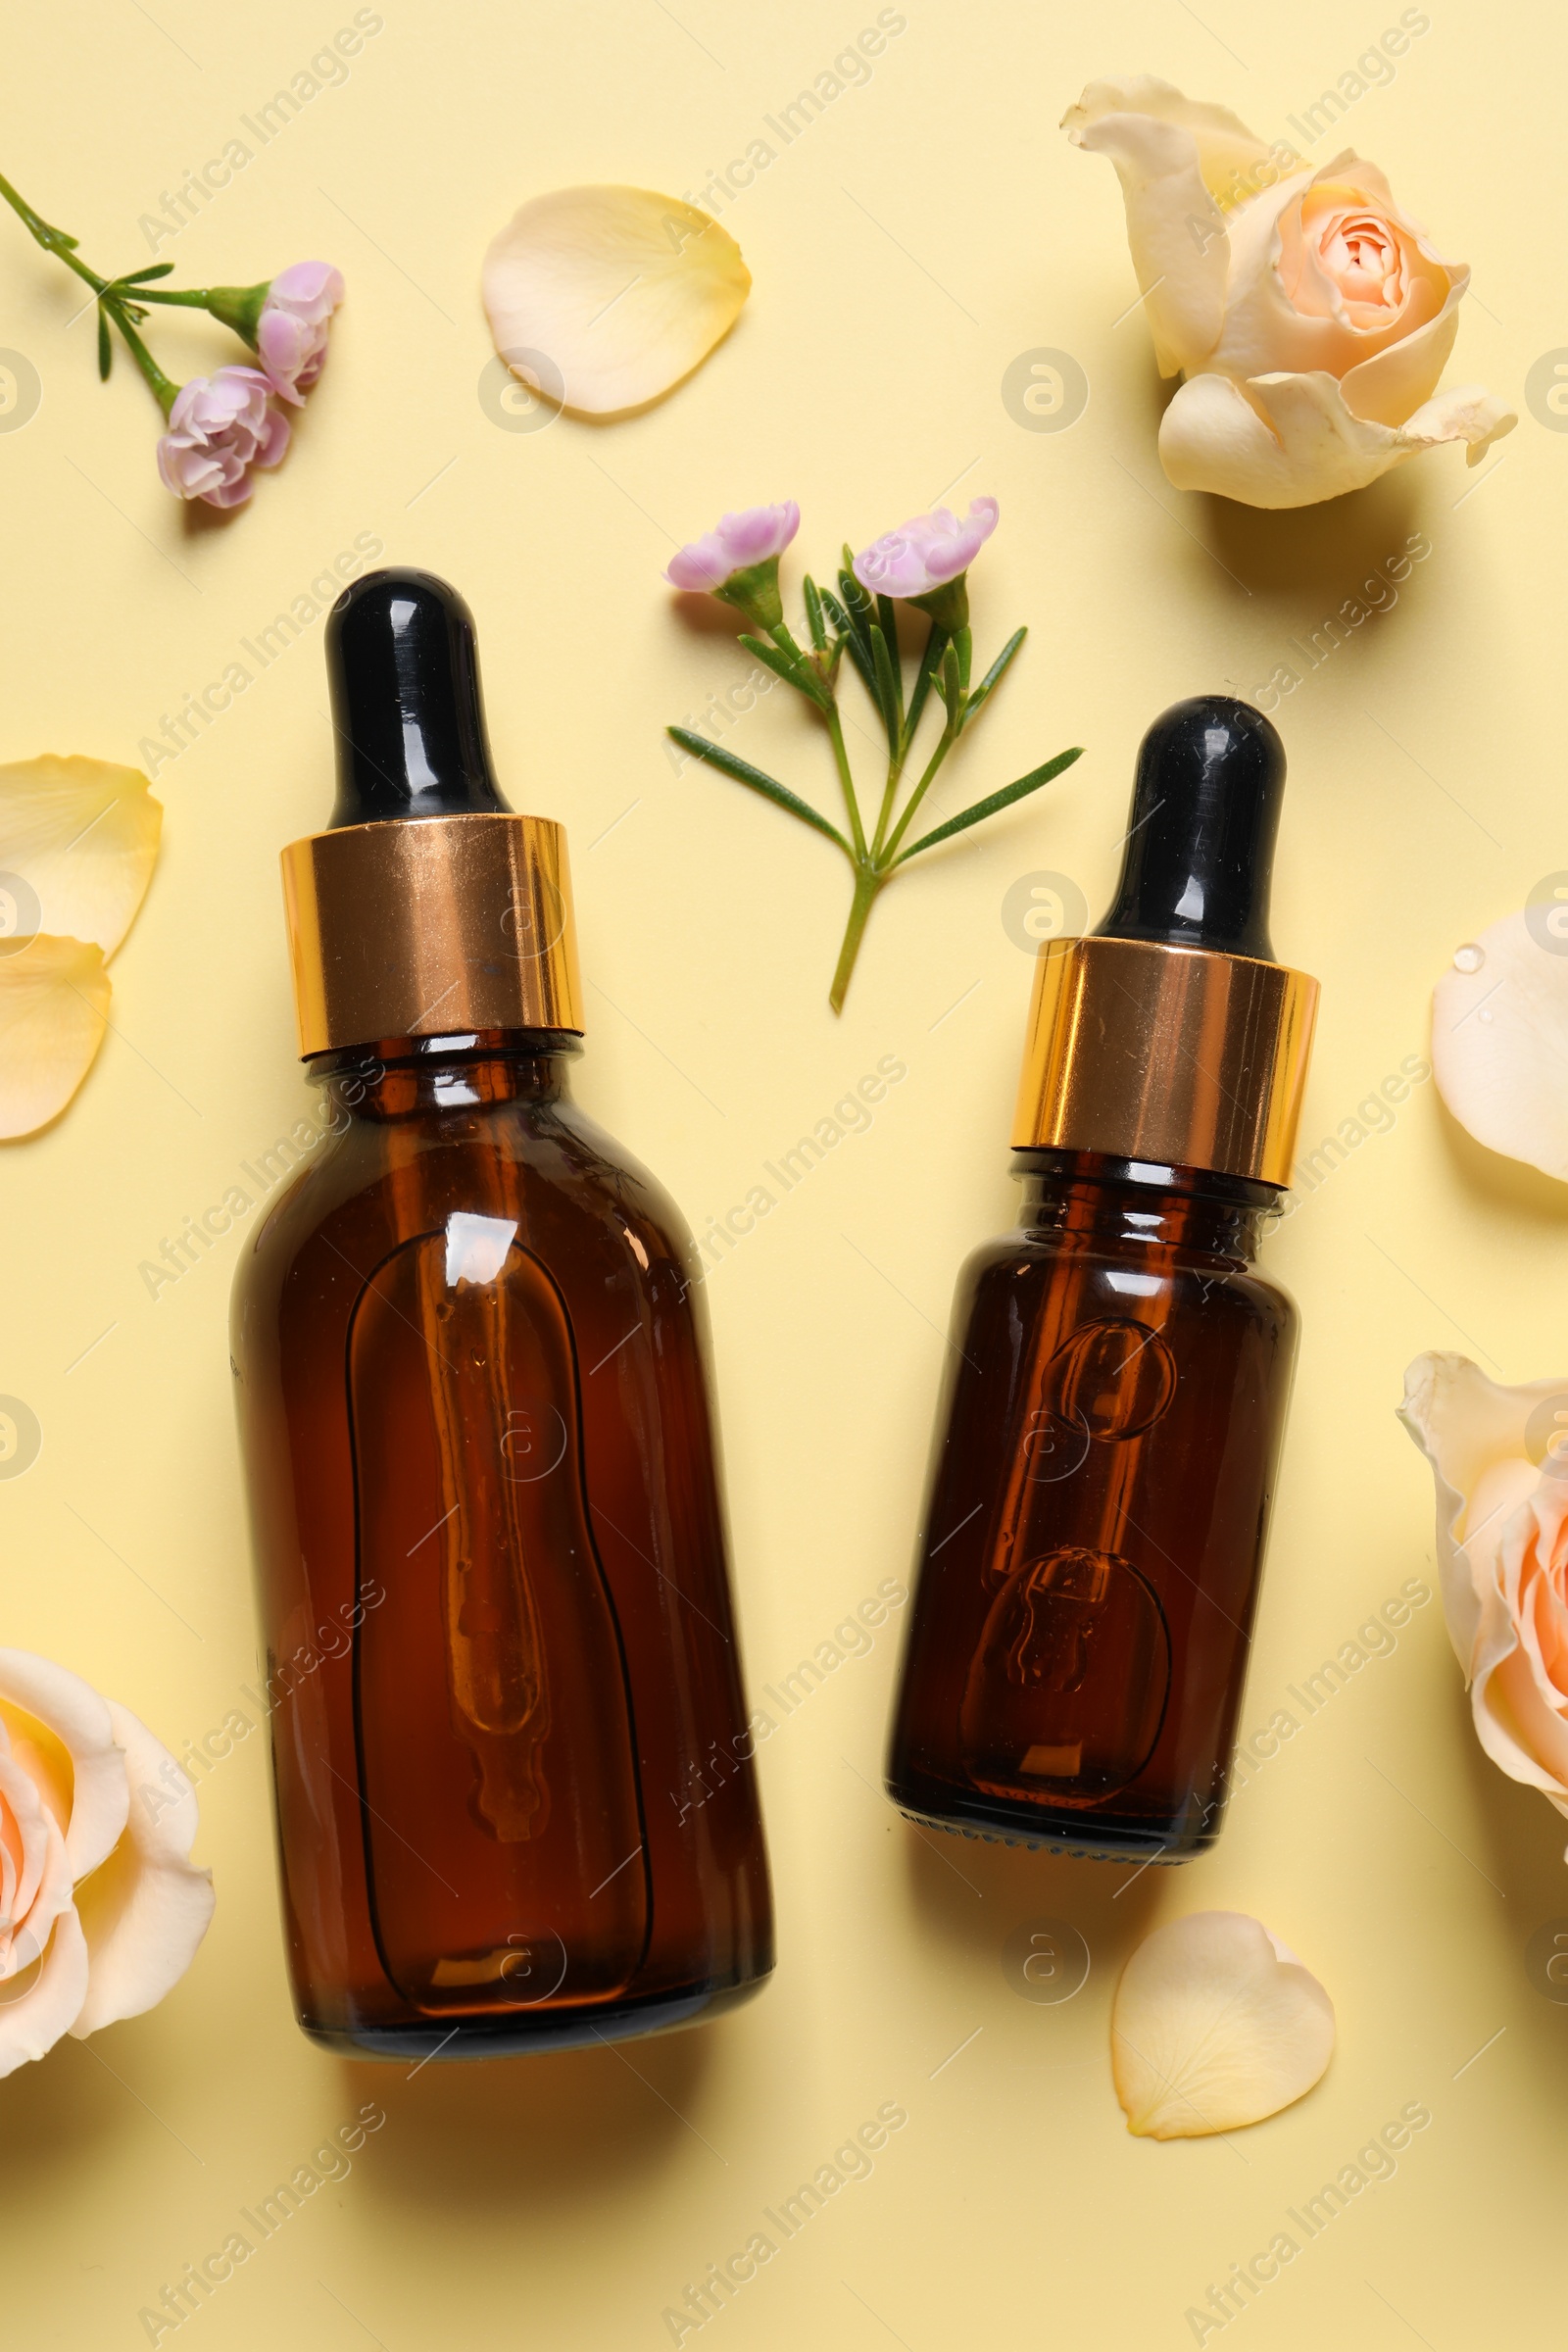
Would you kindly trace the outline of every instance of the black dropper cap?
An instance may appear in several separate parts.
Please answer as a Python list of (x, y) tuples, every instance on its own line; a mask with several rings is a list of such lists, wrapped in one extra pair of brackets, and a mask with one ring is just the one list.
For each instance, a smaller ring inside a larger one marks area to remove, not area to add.
[(337, 754), (337, 795), (328, 829), (387, 820), (511, 811), (495, 781), (484, 719), (473, 618), (464, 599), (448, 583), (420, 569), (380, 568), (351, 584), (328, 614), (325, 649)]
[(1255, 709), (1234, 698), (1201, 695), (1169, 707), (1151, 726), (1140, 748), (1122, 873), (1112, 906), (1097, 936), (1194, 947), (1274, 961), (1269, 932), (1269, 901), (1273, 857), (1286, 772), (1285, 751), (1273, 724)]

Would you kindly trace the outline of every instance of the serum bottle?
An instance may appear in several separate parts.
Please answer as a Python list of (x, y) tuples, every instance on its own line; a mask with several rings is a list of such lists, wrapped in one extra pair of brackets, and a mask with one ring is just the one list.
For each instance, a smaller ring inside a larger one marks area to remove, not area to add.
[(283, 879), (303, 1055), (330, 1098), (332, 1133), (260, 1225), (235, 1283), (232, 1348), (265, 1637), (287, 1948), (301, 2026), (330, 2047), (384, 2056), (480, 2056), (651, 2032), (710, 2017), (757, 1985), (773, 1964), (770, 1892), (732, 1615), (702, 1308), (680, 1215), (649, 1176), (571, 1103), (567, 1072), (583, 1028), (564, 839), (556, 823), (511, 811), (491, 772), (470, 613), (452, 589), (424, 572), (385, 569), (352, 585), (326, 625), (339, 789), (329, 829), (284, 851)]
[(1316, 1006), (1316, 982), (1274, 961), (1267, 904), (1286, 760), (1275, 728), (1250, 706), (1217, 696), (1178, 704), (1153, 723), (1141, 748), (1121, 878), (1112, 907), (1093, 937), (1047, 940), (1040, 951), (1012, 1142), (1025, 1196), (1019, 1230), (977, 1250), (959, 1281), (886, 1781), (895, 1803), (928, 1825), (1108, 1859), (1188, 1860), (1218, 1837), (1297, 1343), (1296, 1307), (1254, 1265), (1262, 1226), (1287, 1185)]

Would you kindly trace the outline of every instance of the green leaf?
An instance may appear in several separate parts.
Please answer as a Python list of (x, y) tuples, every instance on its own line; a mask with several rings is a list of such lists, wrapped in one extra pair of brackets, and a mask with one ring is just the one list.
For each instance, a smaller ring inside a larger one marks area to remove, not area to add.
[(845, 606), (865, 648), (869, 653), (869, 630), (872, 600), (853, 571), (853, 552), (846, 543), (844, 550), (844, 565), (838, 575), (840, 592)]
[(880, 595), (877, 599), (877, 625), (881, 628), (891, 663), (894, 667), (894, 700), (898, 709), (898, 722), (903, 728), (903, 662), (898, 651), (898, 614), (894, 610), (894, 599), (889, 595)]
[(1075, 746), (1008, 786), (988, 797), (938, 827), (906, 849), (894, 862), (895, 867), (921, 852), (980, 822), (1047, 784), (1082, 756), (1083, 747)]
[(823, 690), (802, 656), (792, 657), (767, 642), (748, 633), (742, 633), (737, 641), (779, 676), (820, 709), (828, 707)]
[(970, 628), (966, 625), (956, 630), (953, 641), (957, 653), (960, 688), (964, 695), (968, 693), (972, 656), (972, 636)]
[(878, 621), (891, 658), (894, 675), (898, 686), (898, 706), (902, 719), (903, 702), (902, 664), (900, 656), (896, 613), (893, 601), (885, 595), (878, 594), (877, 601)]
[(690, 730), (673, 725), (666, 728), (667, 735), (689, 753), (768, 799), (832, 840), (853, 860), (850, 845), (843, 835), (818, 811), (787, 788), (758, 768)]
[(879, 698), (872, 659), (868, 642), (863, 643), (854, 624), (843, 607), (829, 590), (820, 591), (824, 610), (839, 630), (842, 642), (856, 665), (873, 703), (879, 703)]
[(822, 602), (812, 578), (808, 573), (804, 580), (804, 594), (809, 633), (813, 649), (819, 653), (825, 653), (828, 647), (823, 619)]
[(1022, 645), (1027, 634), (1026, 628), (1020, 626), (1007, 641), (1001, 653), (984, 677), (969, 696), (965, 713), (966, 726), (993, 692)]
[(945, 646), (942, 658), (939, 690), (948, 711), (951, 723), (956, 723), (961, 705), (962, 689), (958, 653), (951, 642)]
[(917, 673), (904, 729), (904, 739), (906, 746), (912, 742), (935, 674), (939, 666), (948, 642), (945, 632), (934, 622), (930, 629)]
[(876, 684), (876, 697), (888, 737), (890, 752), (897, 747), (902, 724), (902, 692), (887, 640), (881, 627), (873, 622), (870, 628), (872, 659)]
[(172, 263), (156, 263), (132, 272), (123, 273), (116, 282), (122, 285), (131, 285), (143, 283), (171, 274), (175, 266)]
[(98, 343), (97, 356), (100, 380), (109, 380), (112, 364), (112, 346), (107, 312), (100, 306), (98, 312)]

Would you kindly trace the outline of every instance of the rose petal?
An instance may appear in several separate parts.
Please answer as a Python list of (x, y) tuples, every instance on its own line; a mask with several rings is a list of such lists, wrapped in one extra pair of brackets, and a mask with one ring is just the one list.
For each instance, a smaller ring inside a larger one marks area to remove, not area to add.
[(1457, 304), (1469, 280), (1467, 270), (1453, 281), (1442, 312), (1402, 338), (1346, 371), (1340, 386), (1350, 412), (1363, 419), (1396, 426), (1405, 422), (1436, 394), (1438, 381), (1451, 352), (1458, 330)]
[[(1568, 1397), (1568, 1380), (1544, 1380), (1514, 1386), (1498, 1385), (1463, 1356), (1439, 1351), (1417, 1358), (1408, 1369), (1399, 1418), (1432, 1466), (1437, 1494), (1438, 1555), (1446, 1618), (1470, 1690), (1474, 1725), (1482, 1747), (1507, 1776), (1543, 1791), (1560, 1812), (1568, 1815), (1568, 1681), (1560, 1651), (1565, 1599), (1560, 1589), (1568, 1506), (1568, 1467), (1546, 1458), (1545, 1433), (1532, 1427), (1543, 1405)], [(1544, 1622), (1551, 1626), (1556, 1672), (1548, 1668), (1540, 1632)]]
[[(10, 1939), (25, 1927), (39, 1896), (47, 1863), (57, 1845), (62, 1861), (65, 1899), (70, 1900), (71, 1875), (63, 1860), (63, 1838), (58, 1837), (61, 1825), (46, 1805), (40, 1788), (9, 1747), (0, 1758), (0, 1832), (3, 1836), (7, 1862), (4, 1910), (0, 1923), (0, 1953), (6, 1954), (4, 1973), (10, 1973), (18, 1963), (9, 1951)], [(39, 1950), (60, 1904), (58, 1899), (34, 1931)], [(58, 1836), (51, 1841), (51, 1826)]]
[(1433, 995), (1433, 1070), (1439, 1092), (1453, 1116), (1480, 1144), (1568, 1181), (1568, 1089), (1562, 1081), (1568, 1047), (1568, 935), (1559, 940), (1549, 926), (1555, 910), (1544, 907), (1534, 914), (1551, 946), (1531, 930), (1532, 914), (1517, 909), (1481, 932), (1474, 943), (1484, 958), (1473, 972), (1451, 966), (1438, 982)]
[[(1296, 175), (1261, 195), (1231, 222), (1231, 264), (1223, 330), (1204, 365), (1241, 382), (1271, 373), (1327, 373), (1339, 379), (1438, 318), (1451, 314), (1470, 282), (1467, 267), (1443, 261), (1399, 209), (1382, 172), (1348, 153), (1317, 172)], [(1362, 202), (1382, 219), (1397, 242), (1410, 273), (1410, 291), (1403, 309), (1372, 328), (1354, 325), (1336, 287), (1322, 275), (1294, 220), (1298, 204), (1304, 209), (1320, 189)], [(1286, 260), (1306, 270), (1310, 282), (1294, 299), (1281, 274)], [(1435, 389), (1436, 375), (1410, 402), (1411, 409)], [(1389, 422), (1402, 422), (1409, 409), (1394, 418), (1359, 407)]]
[[(1478, 1737), (1489, 1755), (1512, 1778), (1541, 1789), (1561, 1813), (1568, 1815), (1568, 1690), (1553, 1680), (1543, 1652), (1541, 1626), (1562, 1612), (1550, 1573), (1564, 1499), (1560, 1492), (1548, 1492), (1544, 1481), (1529, 1503), (1509, 1516), (1499, 1553), (1500, 1585), (1497, 1638), (1489, 1645), (1483, 1637), (1471, 1700)], [(1550, 1486), (1560, 1489), (1561, 1481), (1553, 1475)]]
[(1087, 85), (1079, 101), (1063, 117), (1061, 126), (1076, 135), (1111, 115), (1142, 115), (1180, 128), (1192, 137), (1204, 185), (1221, 204), (1229, 206), (1255, 184), (1255, 167), (1272, 159), (1275, 152), (1224, 106), (1189, 100), (1178, 88), (1153, 75), (1132, 75), (1100, 78)]
[(1406, 459), (1450, 440), (1465, 441), (1473, 465), (1492, 440), (1511, 430), (1518, 417), (1479, 385), (1455, 388), (1427, 403), (1397, 429), (1351, 415), (1339, 382), (1326, 373), (1261, 375), (1240, 388), (1227, 376), (1204, 371), (1182, 384), (1165, 410), (1158, 436), (1163, 469), (1175, 487), (1222, 495), (1259, 508), (1284, 509), (1317, 502), (1362, 487)]
[(77, 1090), (93, 1060), (105, 1032), (111, 990), (100, 948), (76, 940), (39, 935), (21, 953), (0, 957), (0, 1140), (31, 1134), (57, 1116)]
[(1197, 145), (1188, 129), (1136, 113), (1112, 113), (1085, 121), (1069, 132), (1076, 145), (1110, 157), (1122, 185), (1130, 250), (1153, 340), (1157, 365), (1163, 377), (1203, 366), (1223, 330), (1229, 249), (1224, 220), (1203, 182)]
[(494, 240), (485, 258), (482, 282), (484, 303), (498, 351), (544, 353), (561, 371), (565, 409), (608, 416), (639, 407), (666, 393), (696, 368), (732, 325), (750, 290), (751, 275), (732, 237), (706, 214), (676, 199), (636, 188), (601, 185), (559, 190), (526, 203)]
[(22, 2065), (42, 2057), (67, 2033), (79, 2013), (87, 1984), (88, 1964), (86, 1945), (76, 1912), (68, 1906), (57, 1918), (37, 1975), (25, 1991), (16, 1996), (11, 1986), (0, 1985), (0, 2080)]
[(65, 1844), (73, 1878), (80, 1879), (106, 1859), (125, 1827), (128, 1805), (124, 1761), (116, 1742), (108, 1704), (81, 1677), (34, 1653), (0, 1647), (0, 1702), (24, 1711), (60, 1740), (70, 1756), (73, 1782)]
[(1133, 2133), (1160, 2138), (1202, 2135), (1257, 2122), (1303, 2095), (1323, 2076), (1336, 2039), (1333, 2007), (1323, 1986), (1258, 1922), (1241, 1913), (1210, 1911), (1180, 1918), (1155, 1930), (1132, 1955), (1119, 1982), (1112, 2012), (1112, 2061), (1116, 2091)]
[(188, 1859), (198, 1825), (197, 1801), (190, 1784), (168, 1751), (129, 1710), (110, 1699), (108, 1705), (116, 1738), (123, 1751), (131, 1797), (126, 1832), (108, 1863), (77, 1889), (76, 1899), (91, 1962), (86, 1997), (71, 2030), (78, 2039), (112, 2023), (143, 2012), (160, 2001), (188, 1969), (212, 1917), (215, 1899), (209, 1871), (193, 1868)]
[(140, 770), (86, 758), (46, 757), (0, 766), (0, 876), (20, 876), (38, 901), (27, 928), (97, 944), (107, 961), (125, 935), (145, 894), (157, 857), (163, 810)]
[(1547, 1398), (1568, 1394), (1568, 1382), (1544, 1380), (1512, 1388), (1494, 1382), (1467, 1357), (1448, 1351), (1429, 1351), (1409, 1364), (1398, 1418), (1432, 1466), (1438, 1491), (1438, 1563), (1445, 1613), (1455, 1651), (1468, 1681), (1473, 1670), (1485, 1593), (1491, 1582), (1489, 1563), (1503, 1519), (1535, 1490), (1539, 1472), (1526, 1454), (1526, 1431), (1532, 1414)]

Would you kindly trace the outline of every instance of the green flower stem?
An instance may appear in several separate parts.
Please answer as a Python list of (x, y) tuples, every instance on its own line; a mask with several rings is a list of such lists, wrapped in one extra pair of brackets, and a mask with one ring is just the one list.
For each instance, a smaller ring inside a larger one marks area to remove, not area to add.
[(924, 708), (925, 700), (949, 639), (934, 622), (919, 663), (908, 710), (890, 752), (888, 773), (871, 853), (873, 860), (883, 865), (891, 861), (882, 857), (887, 829), (892, 820), (896, 796)]
[(866, 862), (858, 862), (851, 910), (830, 991), (830, 1006), (836, 1015), (841, 1013), (871, 907), (887, 877), (885, 873)]
[(879, 859), (888, 824), (891, 820), (896, 795), (907, 752), (907, 744), (902, 733), (899, 743), (890, 753), (886, 782), (871, 852), (873, 859)]
[(823, 704), (831, 698), (831, 683), (821, 659), (814, 653), (808, 653), (799, 645), (786, 623), (781, 622), (766, 629), (768, 637), (784, 656), (797, 675), (790, 681), (809, 699)]
[(956, 740), (962, 724), (961, 704), (957, 715), (951, 713), (929, 760), (896, 827), (881, 852), (881, 862), (886, 868), (895, 861), (900, 845), (918, 807), (934, 777)]
[(253, 353), (259, 347), (258, 324), (270, 282), (251, 287), (173, 288), (139, 283), (136, 289), (137, 302), (202, 309), (235, 333)]
[[(824, 709), (823, 715), (829, 731), (850, 823), (858, 871), (867, 861), (867, 849), (836, 700), (830, 700)], [(861, 913), (858, 928), (863, 928), (865, 914)], [(852, 952), (850, 961), (852, 968), (854, 957)], [(857, 946), (859, 932), (856, 929)], [(868, 902), (864, 912), (870, 911)], [(858, 877), (857, 894), (860, 886)], [(847, 987), (848, 971), (844, 980)]]
[(117, 290), (116, 281), (105, 279), (87, 266), (74, 251), (77, 240), (48, 223), (31, 209), (4, 176), (0, 174), (0, 195), (14, 210), (38, 244), (61, 261), (94, 290), (102, 309), (115, 323), (167, 417), (179, 389), (161, 368), (132, 324), (126, 298)]

